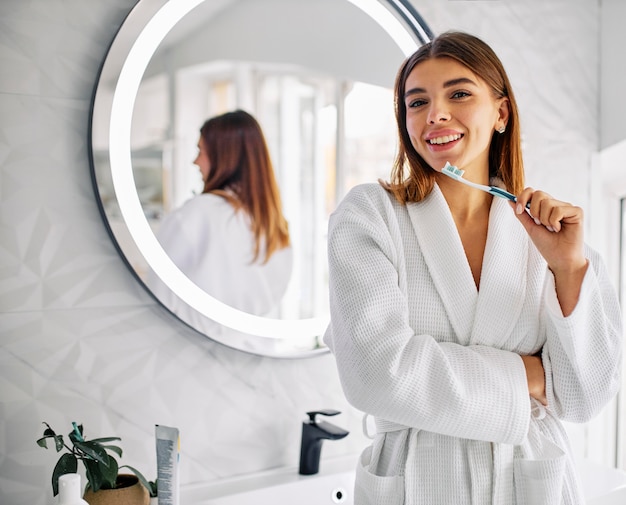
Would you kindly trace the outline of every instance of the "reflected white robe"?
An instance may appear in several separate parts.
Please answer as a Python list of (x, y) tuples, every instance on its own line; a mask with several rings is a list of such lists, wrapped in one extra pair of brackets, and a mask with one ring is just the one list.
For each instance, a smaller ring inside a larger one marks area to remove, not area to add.
[[(455, 225), (446, 202), (438, 187), (423, 201), (403, 206), (376, 183), (354, 187), (331, 217), (329, 227), (329, 256), (331, 321), (324, 339), (335, 356), (345, 396), (356, 408), (375, 417), (378, 430), (372, 445), (363, 452), (357, 471), (356, 505), (517, 504), (584, 504), (561, 419), (581, 423), (593, 417), (615, 394), (619, 386), (622, 332), (618, 302), (600, 257), (590, 247), (585, 250), (590, 263), (576, 308), (570, 316), (563, 317), (556, 297), (553, 276), (506, 201), (493, 198), (479, 291), (477, 290)], [(544, 408), (529, 397), (525, 371), (520, 355), (542, 351), (549, 407)]]
[[(238, 212), (222, 197), (212, 194), (200, 194), (191, 199), (163, 219), (157, 232), (157, 237), (164, 250), (183, 273), (209, 295), (235, 308), (256, 315), (276, 317), (279, 304), (287, 289), (292, 271), (292, 248), (288, 247), (275, 252), (267, 262), (263, 264), (264, 250), (260, 254), (260, 259), (253, 262), (254, 239), (246, 212)], [(246, 337), (225, 328), (200, 314), (172, 294), (171, 290), (160, 281), (153, 272), (149, 272), (147, 284), (158, 299), (185, 322), (210, 336), (241, 339)]]

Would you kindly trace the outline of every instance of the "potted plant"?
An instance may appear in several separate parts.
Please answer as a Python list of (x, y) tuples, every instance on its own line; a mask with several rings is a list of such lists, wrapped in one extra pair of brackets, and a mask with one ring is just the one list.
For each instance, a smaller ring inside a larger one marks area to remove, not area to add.
[[(122, 440), (118, 437), (109, 437), (86, 440), (83, 433), (83, 426), (72, 421), (73, 429), (68, 435), (71, 446), (65, 441), (63, 435), (56, 434), (49, 425), (43, 422), (46, 427), (41, 438), (36, 441), (38, 445), (46, 449), (48, 439), (53, 439), (57, 453), (65, 450), (55, 465), (52, 476), (52, 487), (54, 497), (58, 494), (58, 480), (61, 475), (69, 473), (77, 473), (79, 460), (83, 463), (87, 481), (84, 499), (90, 504), (123, 503), (130, 505), (148, 505), (151, 496), (156, 496), (156, 483), (148, 482), (138, 470), (128, 465), (119, 466), (115, 455), (121, 458), (123, 450), (118, 446), (110, 443)], [(121, 468), (127, 468), (132, 474), (118, 474)]]

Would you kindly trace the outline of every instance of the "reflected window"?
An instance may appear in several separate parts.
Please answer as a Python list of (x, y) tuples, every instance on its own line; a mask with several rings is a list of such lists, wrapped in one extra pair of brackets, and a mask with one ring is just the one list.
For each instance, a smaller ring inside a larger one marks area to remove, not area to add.
[(346, 179), (345, 184), (349, 187), (362, 183), (376, 181), (379, 177), (388, 181), (392, 161), (397, 149), (396, 134), (397, 129), (394, 112), (393, 95), (393, 90), (364, 83), (354, 83), (345, 98), (345, 149)]

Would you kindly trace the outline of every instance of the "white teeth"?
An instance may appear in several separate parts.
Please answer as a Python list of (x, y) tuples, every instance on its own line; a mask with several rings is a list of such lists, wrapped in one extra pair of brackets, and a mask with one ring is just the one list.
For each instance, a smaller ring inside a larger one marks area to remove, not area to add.
[(439, 137), (427, 140), (431, 144), (443, 144), (460, 139), (463, 136), (459, 134), (455, 134), (457, 135), (452, 135)]

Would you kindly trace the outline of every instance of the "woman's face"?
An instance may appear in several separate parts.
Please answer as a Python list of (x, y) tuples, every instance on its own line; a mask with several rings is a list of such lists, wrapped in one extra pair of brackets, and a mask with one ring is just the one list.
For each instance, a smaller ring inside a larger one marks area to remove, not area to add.
[(419, 63), (410, 73), (406, 82), (404, 101), (406, 106), (406, 126), (412, 145), (429, 165), (440, 172), (447, 161), (464, 170), (480, 174), (488, 174), (488, 159), (489, 147), (494, 131), (505, 125), (508, 117), (508, 100), (504, 98), (496, 98), (484, 81), (465, 66), (450, 58), (434, 58)]
[(201, 135), (198, 144), (198, 154), (195, 160), (194, 159), (194, 164), (198, 166), (200, 170), (202, 176), (202, 180), (206, 181), (208, 177), (210, 169), (210, 162), (203, 138)]

